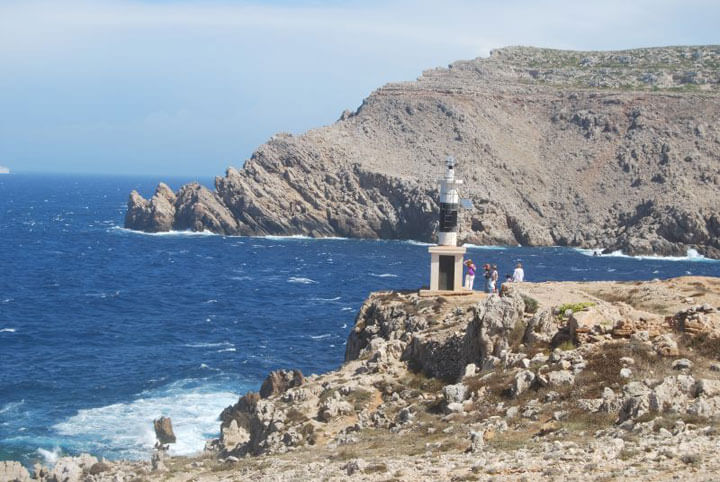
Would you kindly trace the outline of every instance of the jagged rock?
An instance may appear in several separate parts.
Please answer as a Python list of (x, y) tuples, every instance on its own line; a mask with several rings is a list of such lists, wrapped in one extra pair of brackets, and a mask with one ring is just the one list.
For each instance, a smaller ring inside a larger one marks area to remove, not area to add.
[(249, 442), (250, 440), (250, 434), (246, 428), (239, 426), (237, 420), (234, 419), (229, 422), (229, 424), (221, 429), (221, 441), (226, 450), (231, 451)]
[(62, 457), (58, 459), (54, 466), (49, 472), (47, 479), (48, 482), (81, 482), (84, 472), (89, 471), (91, 467), (99, 461), (96, 458), (87, 454), (82, 454), (76, 457)]
[(353, 406), (346, 401), (334, 398), (330, 398), (321, 404), (318, 416), (320, 420), (327, 422), (338, 416), (347, 415), (353, 412)]
[(470, 431), (470, 446), (468, 450), (471, 453), (476, 453), (481, 452), (485, 442), (484, 437), (485, 433), (482, 431)]
[(695, 389), (695, 381), (692, 377), (685, 375), (677, 375), (679, 376), (666, 377), (661, 384), (655, 387), (652, 391), (649, 398), (651, 410), (659, 413), (669, 412), (678, 413), (684, 411), (688, 402), (688, 396), (693, 396)]
[(630, 382), (623, 387), (623, 391), (624, 401), (620, 413), (619, 421), (623, 422), (629, 419), (633, 419), (643, 415), (649, 411), (650, 407), (650, 403), (649, 396), (651, 392), (650, 388), (640, 382)]
[(263, 383), (260, 389), (260, 395), (263, 399), (282, 394), (290, 388), (298, 387), (302, 385), (304, 381), (303, 373), (299, 370), (278, 370), (270, 373)]
[(171, 418), (163, 416), (159, 418), (154, 420), (153, 422), (156, 438), (160, 444), (168, 444), (176, 442), (176, 437), (173, 430)]
[(620, 377), (626, 379), (631, 378), (632, 374), (632, 371), (628, 368), (622, 368), (620, 371)]
[(523, 340), (525, 344), (529, 346), (538, 343), (550, 344), (554, 336), (557, 332), (560, 323), (557, 318), (553, 314), (551, 310), (547, 309), (536, 312), (528, 322)]
[(0, 482), (28, 482), (31, 480), (29, 472), (24, 468), (20, 462), (12, 461), (0, 461)]

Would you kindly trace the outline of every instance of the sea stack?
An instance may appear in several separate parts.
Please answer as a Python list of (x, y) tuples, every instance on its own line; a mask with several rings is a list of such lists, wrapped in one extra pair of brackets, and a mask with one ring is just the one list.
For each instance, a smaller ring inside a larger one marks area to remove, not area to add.
[(460, 200), (457, 189), (458, 185), (462, 184), (462, 180), (455, 178), (455, 159), (449, 155), (446, 161), (444, 177), (439, 180), (439, 211), (438, 244), (427, 248), (431, 256), (430, 285), (429, 292), (422, 292), (428, 294), (451, 293), (455, 294), (470, 292), (462, 287), (463, 262), (466, 248), (457, 246), (458, 222), (458, 213), (460, 205)]

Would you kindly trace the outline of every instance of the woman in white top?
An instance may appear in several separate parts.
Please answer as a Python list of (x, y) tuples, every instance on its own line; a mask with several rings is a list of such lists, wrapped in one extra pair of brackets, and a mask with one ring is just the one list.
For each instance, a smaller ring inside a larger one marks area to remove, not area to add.
[(518, 263), (515, 269), (512, 277), (512, 281), (515, 282), (523, 282), (524, 280), (524, 271), (521, 263)]

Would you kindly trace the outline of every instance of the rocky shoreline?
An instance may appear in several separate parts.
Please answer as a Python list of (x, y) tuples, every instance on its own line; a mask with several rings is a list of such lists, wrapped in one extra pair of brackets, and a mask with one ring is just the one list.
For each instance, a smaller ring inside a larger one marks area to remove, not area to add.
[[(35, 466), (33, 481), (121, 481), (320, 480), (485, 480), (497, 478), (516, 480), (598, 478), (623, 480), (712, 479), (720, 469), (716, 455), (720, 440), (720, 278), (685, 277), (645, 282), (558, 282), (509, 284), (500, 295), (475, 294), (462, 297), (422, 297), (414, 292), (380, 292), (371, 294), (361, 308), (347, 342), (345, 361), (336, 371), (306, 377), (296, 369), (271, 372), (258, 392), (247, 393), (220, 414), (220, 438), (208, 442), (204, 453), (194, 457), (169, 457), (161, 445), (175, 441), (169, 419), (155, 421), (161, 433), (159, 449), (149, 462), (106, 461), (87, 455), (60, 458), (54, 467)], [(30, 480), (30, 473), (17, 462), (1, 462), (0, 480)]]
[(336, 123), (298, 135), (277, 134), (255, 152), (242, 169), (229, 168), (224, 177), (216, 177), (214, 191), (194, 182), (174, 191), (162, 183), (149, 200), (134, 192), (130, 195), (124, 227), (141, 231), (202, 230), (231, 235), (296, 235), (431, 240), (436, 217), (435, 182), (446, 154), (458, 158), (460, 175), (466, 180), (464, 195), (473, 200), (474, 210), (465, 213), (461, 228), (466, 242), (489, 245), (572, 246), (643, 255), (684, 256), (691, 248), (708, 257), (720, 258), (720, 148), (720, 46), (652, 48), (610, 52), (583, 52), (517, 47), (494, 50), (489, 57), (451, 63), (448, 67), (425, 71), (416, 81), (384, 85), (369, 96), (355, 112), (345, 111)]

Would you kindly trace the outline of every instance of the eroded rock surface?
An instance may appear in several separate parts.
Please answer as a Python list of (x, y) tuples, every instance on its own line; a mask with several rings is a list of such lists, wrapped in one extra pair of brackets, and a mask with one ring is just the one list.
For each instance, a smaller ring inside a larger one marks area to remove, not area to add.
[(613, 52), (579, 52), (517, 47), (494, 50), (489, 57), (456, 62), (447, 67), (425, 71), (416, 81), (388, 84), (373, 92), (354, 113), (345, 113), (335, 124), (295, 136), (280, 133), (259, 148), (240, 170), (232, 168), (215, 180), (215, 192), (195, 183), (184, 186), (175, 194), (162, 183), (150, 201), (133, 192), (129, 197), (125, 227), (146, 231), (190, 230), (243, 235), (302, 235), (431, 240), (436, 216), (435, 185), (445, 155), (456, 155), (465, 184), (463, 193), (474, 201), (474, 209), (463, 216), (462, 234), (469, 243), (578, 246), (637, 254), (684, 255), (691, 248), (711, 257), (720, 258), (720, 153), (720, 89), (718, 69), (720, 46), (643, 49)]

